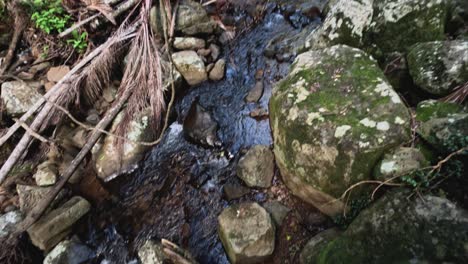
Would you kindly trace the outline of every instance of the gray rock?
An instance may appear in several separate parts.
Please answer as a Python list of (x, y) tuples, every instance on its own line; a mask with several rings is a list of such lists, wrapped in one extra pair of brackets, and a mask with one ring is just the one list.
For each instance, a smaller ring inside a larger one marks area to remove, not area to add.
[(425, 91), (435, 95), (445, 95), (451, 92), (458, 86), (468, 82), (468, 41), (456, 40), (452, 41), (439, 41), (419, 43), (412, 47), (407, 57), (409, 70), (415, 84)]
[(14, 231), (15, 226), (23, 220), (23, 214), (19, 211), (10, 211), (0, 216), (0, 239), (5, 238), (10, 235), (10, 233)]
[(189, 35), (193, 35), (202, 33), (211, 34), (217, 26), (215, 21), (210, 18), (204, 8), (200, 3), (190, 0), (185, 0), (181, 2), (178, 8), (178, 13), (176, 19), (176, 30), (180, 31), (184, 34)]
[(52, 163), (48, 161), (46, 161), (38, 165), (36, 173), (33, 176), (37, 185), (40, 186), (48, 186), (53, 185), (56, 183), (58, 170), (55, 164)]
[(174, 48), (181, 50), (196, 50), (205, 48), (206, 42), (205, 44), (205, 40), (199, 38), (191, 37), (176, 37), (173, 44)]
[(264, 88), (263, 81), (258, 79), (255, 85), (249, 92), (245, 98), (245, 101), (248, 103), (254, 103), (259, 101), (263, 94)]
[(342, 45), (329, 48), (302, 53), (296, 59), (288, 76), (276, 85), (270, 100), (270, 121), (273, 134), (275, 159), (285, 183), (292, 192), (324, 213), (331, 216), (342, 212), (344, 204), (337, 200), (349, 186), (363, 180), (371, 179), (373, 170), (383, 153), (409, 139), (410, 133), (410, 120), (409, 111), (387, 81), (383, 73), (374, 60), (361, 50)]
[(214, 65), (213, 69), (209, 72), (209, 76), (210, 80), (217, 81), (218, 81), (224, 78), (225, 72), (226, 61), (223, 59), (219, 59)]
[(19, 81), (13, 81), (11, 82), (4, 82), (1, 87), (1, 98), (3, 101), (7, 114), (11, 116), (19, 116), (23, 114), (29, 110), (41, 97), (37, 90), (38, 83), (27, 83)]
[(72, 226), (89, 211), (91, 206), (88, 201), (80, 197), (76, 196), (59, 207), (43, 216), (33, 225), (27, 230), (33, 244), (43, 250), (48, 251), (70, 233)]
[[(94, 158), (95, 166), (98, 177), (106, 181), (111, 180), (124, 172), (133, 170), (139, 161), (143, 158), (144, 154), (148, 149), (148, 146), (143, 145), (128, 141), (124, 142), (121, 153), (120, 154), (119, 149), (115, 142), (115, 137), (107, 136), (101, 148)], [(127, 135), (127, 139), (134, 141), (152, 141), (154, 136), (151, 125), (151, 113), (150, 109), (146, 109), (139, 116), (135, 116), (128, 126)], [(113, 122), (111, 129), (114, 133), (120, 122), (122, 123), (123, 113), (120, 113)]]
[[(41, 187), (25, 185), (18, 184), (16, 187), (19, 199), (19, 204), (21, 212), (26, 214), (30, 212), (35, 207), (37, 202), (43, 200), (47, 195), (54, 187)], [(55, 208), (57, 205), (63, 198), (66, 194), (66, 190), (62, 190), (54, 200), (48, 208)]]
[(245, 155), (240, 159), (237, 168), (237, 176), (243, 180), (249, 187), (255, 187), (266, 188), (270, 187), (274, 174), (274, 156), (272, 152), (268, 146), (256, 145), (249, 149)]
[(223, 190), (227, 200), (232, 200), (240, 198), (244, 196), (249, 193), (250, 193), (250, 189), (241, 185), (237, 184), (230, 183), (226, 183), (223, 187)]
[(338, 44), (342, 44), (365, 49), (377, 57), (392, 52), (405, 52), (413, 45), (419, 42), (443, 40), (447, 13), (447, 1), (443, 0), (331, 0), (326, 9), (327, 16), (321, 27), (311, 33), (305, 47), (315, 48), (321, 48)]
[(291, 209), (285, 206), (279, 202), (277, 201), (269, 201), (271, 202), (266, 202), (263, 206), (270, 214), (277, 227), (280, 227), (282, 224), (284, 219), (288, 214), (291, 210)]
[(215, 44), (211, 44), (210, 43), (209, 48), (211, 51), (211, 56), (213, 61), (217, 60), (219, 57), (221, 53), (221, 51), (220, 47)]
[(177, 69), (187, 82), (190, 85), (196, 85), (201, 83), (207, 80), (207, 74), (205, 68), (204, 62), (198, 55), (195, 51), (181, 51), (172, 54), (172, 58)]
[(42, 264), (80, 264), (85, 262), (93, 257), (94, 253), (90, 248), (83, 244), (77, 239), (73, 239), (71, 240), (65, 240), (61, 242), (50, 251), (45, 258)]
[(376, 167), (376, 179), (384, 181), (396, 176), (401, 175), (407, 174), (419, 169), (425, 167), (429, 165), (429, 163), (426, 159), (423, 154), (419, 149), (415, 148), (399, 147), (391, 152), (384, 155), (383, 159), (379, 163)]
[(218, 218), (218, 231), (222, 242), (231, 263), (236, 264), (244, 264), (257, 263), (264, 260), (273, 253), (275, 245), (275, 228), (270, 216), (266, 210), (256, 203), (244, 203), (242, 204), (234, 205), (225, 209)]
[(217, 133), (218, 128), (218, 124), (215, 119), (211, 115), (211, 113), (204, 108), (199, 104), (198, 99), (196, 99), (192, 104), (184, 120), (183, 127), (184, 134), (191, 140), (195, 142), (204, 146), (210, 147), (221, 146), (221, 142), (218, 138)]
[(429, 121), (421, 123), (417, 131), (421, 137), (425, 139), (431, 145), (441, 151), (445, 153), (450, 153), (456, 151), (461, 148), (465, 146), (463, 142), (467, 134), (468, 136), (468, 114), (464, 113), (455, 114), (445, 118), (438, 118), (430, 119)]
[(351, 263), (465, 263), (467, 258), (468, 231), (468, 212), (446, 199), (425, 194), (422, 199), (415, 195), (409, 200), (410, 191), (392, 191), (360, 213), (343, 234), (315, 250), (316, 255), (310, 263), (341, 263), (343, 259), (351, 259)]
[(153, 241), (149, 240), (145, 242), (145, 243), (138, 251), (138, 255), (142, 264), (163, 264), (166, 258), (164, 255), (163, 249), (162, 245)]

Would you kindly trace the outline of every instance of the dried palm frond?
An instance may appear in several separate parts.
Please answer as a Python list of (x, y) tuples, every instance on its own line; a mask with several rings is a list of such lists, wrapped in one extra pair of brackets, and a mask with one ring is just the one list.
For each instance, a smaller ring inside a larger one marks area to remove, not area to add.
[[(55, 103), (68, 109), (73, 104), (77, 107), (81, 106), (83, 98), (89, 104), (93, 104), (99, 97), (104, 89), (110, 85), (113, 71), (117, 68), (123, 56), (123, 51), (126, 47), (126, 40), (134, 34), (130, 26), (123, 24), (119, 29), (105, 44), (106, 46), (103, 52), (90, 62), (90, 64), (78, 74), (76, 76), (70, 85), (67, 93), (60, 93)], [(42, 129), (49, 125), (51, 123), (55, 123), (63, 117), (64, 113), (57, 110), (50, 113), (43, 124)]]
[(95, 10), (99, 12), (106, 17), (109, 21), (115, 25), (117, 24), (114, 17), (112, 14), (113, 10), (114, 11), (110, 5), (106, 3), (102, 0), (81, 0), (86, 4), (86, 8), (90, 10)]
[(445, 97), (440, 99), (441, 101), (446, 102), (450, 102), (454, 103), (461, 104), (467, 99), (468, 95), (468, 82), (464, 84), (459, 86), (460, 87), (455, 88), (454, 92), (453, 92)]
[[(130, 47), (130, 50), (127, 57), (127, 63), (125, 73), (119, 91), (119, 95), (129, 89), (133, 90), (123, 114), (122, 120), (118, 125), (115, 133), (119, 136), (124, 137), (127, 133), (130, 122), (145, 110), (151, 108), (151, 124), (155, 134), (159, 132), (161, 128), (161, 120), (165, 107), (163, 83), (162, 84), (163, 69), (160, 58), (161, 58), (160, 51), (156, 45), (155, 38), (149, 24), (149, 17), (151, 6), (151, 0), (144, 0), (140, 14), (140, 28)], [(122, 150), (124, 139), (116, 137), (115, 139), (121, 151)]]

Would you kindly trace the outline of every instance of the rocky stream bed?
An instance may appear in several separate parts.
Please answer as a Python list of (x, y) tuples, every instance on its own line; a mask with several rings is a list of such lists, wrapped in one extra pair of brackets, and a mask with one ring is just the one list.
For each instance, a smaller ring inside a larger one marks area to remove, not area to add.
[[(166, 67), (174, 64), (174, 76), (165, 77), (164, 86), (169, 90), (172, 82), (177, 92), (169, 117), (169, 125), (158, 144), (150, 147), (129, 141), (150, 141), (155, 139), (150, 109), (132, 117), (126, 143), (120, 149), (111, 136), (102, 137), (42, 218), (20, 240), (30, 263), (50, 264), (109, 263), (241, 264), (258, 263), (290, 264), (327, 263), (468, 263), (468, 257), (468, 109), (468, 5), (462, 0), (373, 0), (217, 1), (215, 5), (182, 0), (176, 18), (176, 35), (173, 41), (171, 59), (162, 57)], [(0, 191), (0, 238), (5, 237), (52, 187), (85, 142), (89, 132), (67, 121), (47, 133), (60, 145), (59, 149), (41, 149), (26, 156), (24, 163), (13, 171), (15, 176)], [(43, 93), (69, 71), (68, 66), (51, 67), (42, 63), (33, 67), (34, 73), (48, 70), (45, 82), (11, 80), (2, 84), (2, 99), (5, 103), (6, 125), (25, 113)], [(78, 117), (87, 124), (95, 126), (114, 100), (119, 79), (99, 96), (99, 102)], [(161, 13), (156, 4), (151, 11), (151, 27), (155, 33), (161, 28)], [(114, 133), (123, 118), (120, 114), (109, 129)], [(9, 150), (2, 145), (1, 161)]]

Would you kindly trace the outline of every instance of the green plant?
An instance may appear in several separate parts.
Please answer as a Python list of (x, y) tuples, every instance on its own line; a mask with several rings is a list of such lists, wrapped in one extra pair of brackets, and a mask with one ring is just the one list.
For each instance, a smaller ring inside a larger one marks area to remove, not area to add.
[(88, 45), (87, 40), (88, 36), (87, 32), (84, 32), (80, 34), (76, 30), (72, 32), (72, 38), (67, 40), (67, 44), (68, 44), (72, 45), (74, 49), (81, 53), (85, 51)]
[(48, 34), (55, 32), (60, 32), (64, 30), (67, 24), (70, 19), (70, 16), (66, 14), (64, 10), (59, 1), (54, 1), (34, 0), (34, 1), (31, 7), (32, 11), (31, 19), (35, 22), (35, 26), (43, 31)]

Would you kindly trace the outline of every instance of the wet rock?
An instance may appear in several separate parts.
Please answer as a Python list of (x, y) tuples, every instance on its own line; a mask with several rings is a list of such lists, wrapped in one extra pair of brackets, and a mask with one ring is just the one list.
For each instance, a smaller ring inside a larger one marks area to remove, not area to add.
[(407, 197), (411, 194), (407, 191), (396, 191), (387, 194), (368, 208), (361, 212), (342, 235), (323, 246), (317, 255), (311, 263), (339, 263), (344, 259), (353, 259), (352, 263), (408, 263), (416, 260), (422, 263), (442, 263), (446, 262), (461, 263), (466, 262), (467, 252), (466, 246), (468, 242), (468, 212), (458, 207), (447, 199), (424, 194), (423, 200), (414, 195), (410, 201)]
[(149, 240), (145, 242), (145, 243), (138, 251), (138, 255), (142, 264), (163, 264), (165, 259), (166, 259), (164, 255), (163, 248), (164, 247), (160, 244), (150, 240)]
[(237, 176), (243, 180), (249, 187), (254, 187), (267, 188), (271, 186), (272, 179), (274, 174), (274, 157), (272, 152), (268, 146), (256, 145), (249, 149), (245, 155), (240, 159), (237, 168)]
[(250, 116), (253, 118), (260, 119), (267, 118), (269, 114), (267, 109), (266, 109), (262, 107), (257, 107), (259, 108), (256, 108), (250, 112)]
[(205, 48), (206, 42), (205, 44), (205, 40), (199, 38), (191, 37), (176, 37), (173, 44), (174, 48), (181, 50), (196, 50)]
[(218, 218), (218, 231), (222, 242), (231, 263), (236, 264), (243, 263), (241, 264), (257, 263), (264, 260), (273, 253), (275, 245), (275, 229), (272, 221), (267, 211), (256, 203), (245, 203), (234, 205), (225, 209)]
[(83, 198), (75, 196), (58, 208), (41, 217), (38, 221), (27, 230), (33, 244), (43, 250), (48, 251), (70, 233), (71, 229), (70, 228), (83, 216), (90, 210), (90, 204)]
[(9, 236), (11, 232), (13, 232), (17, 224), (21, 222), (23, 219), (23, 214), (19, 211), (10, 211), (0, 216), (0, 239), (5, 238)]
[(245, 98), (245, 100), (247, 103), (251, 103), (258, 102), (262, 96), (263, 94), (264, 87), (263, 82), (262, 80), (258, 80), (255, 85), (249, 92)]
[(304, 247), (301, 252), (300, 257), (300, 264), (305, 264), (314, 263), (315, 259), (323, 247), (327, 245), (331, 241), (340, 235), (341, 231), (340, 233), (336, 228), (332, 228), (321, 232), (310, 239)]
[(93, 251), (85, 245), (80, 242), (77, 238), (70, 240), (65, 240), (61, 242), (50, 251), (45, 258), (43, 264), (79, 264), (84, 263), (93, 257), (94, 255)]
[(7, 114), (11, 116), (19, 116), (23, 114), (29, 110), (41, 97), (37, 90), (38, 83), (27, 83), (19, 81), (13, 81), (11, 82), (4, 82), (1, 87), (1, 98), (4, 104)]
[(314, 48), (330, 46), (337, 44), (345, 44), (350, 46), (364, 48), (377, 57), (394, 51), (406, 52), (414, 43), (438, 40), (444, 40), (444, 29), (446, 21), (447, 9), (446, 1), (436, 0), (414, 0), (410, 1), (402, 0), (336, 0), (329, 3), (326, 9), (327, 16), (320, 28), (310, 34), (307, 46)]
[[(30, 212), (35, 207), (37, 202), (43, 200), (47, 195), (54, 187), (41, 187), (25, 185), (18, 184), (16, 188), (18, 193), (20, 210), (26, 214)], [(62, 190), (54, 200), (48, 208), (53, 208), (57, 206), (57, 205), (63, 198), (66, 194), (66, 190)]]
[(263, 206), (270, 214), (277, 227), (279, 227), (282, 225), (283, 221), (287, 215), (291, 210), (291, 209), (285, 206), (279, 202), (277, 201), (273, 201), (269, 202), (266, 202)]
[(49, 82), (54, 82), (56, 83), (60, 81), (70, 70), (71, 69), (67, 66), (60, 66), (56, 67), (51, 67), (47, 73), (47, 78)]
[(221, 51), (220, 47), (215, 44), (211, 44), (210, 43), (209, 48), (211, 51), (211, 57), (213, 61), (217, 60), (219, 57), (221, 53)]
[(213, 69), (209, 72), (209, 76), (210, 80), (214, 81), (218, 81), (224, 78), (225, 73), (225, 69), (226, 63), (224, 59), (219, 59), (214, 65)]
[(203, 108), (199, 103), (197, 98), (192, 104), (184, 120), (183, 125), (184, 134), (191, 140), (195, 142), (204, 146), (213, 147), (222, 145), (217, 136), (218, 124), (215, 119), (211, 116), (210, 112)]
[(424, 167), (428, 166), (429, 164), (422, 152), (419, 149), (415, 148), (399, 147), (391, 152), (384, 155), (383, 159), (379, 163), (376, 167), (376, 179), (384, 181), (396, 176), (401, 175), (407, 174)]
[[(95, 166), (98, 177), (103, 180), (108, 181), (114, 178), (124, 172), (133, 170), (137, 164), (142, 158), (148, 147), (134, 142), (126, 141), (122, 143), (121, 150), (116, 143), (115, 137), (108, 136), (105, 137), (103, 145), (94, 158)], [(134, 141), (141, 141), (145, 142), (153, 140), (154, 137), (151, 125), (151, 110), (147, 109), (137, 116), (128, 124), (127, 135), (127, 139)], [(120, 113), (113, 122), (112, 126), (110, 131), (115, 132), (116, 128), (122, 121), (123, 113)]]
[(38, 165), (36, 173), (33, 176), (38, 186), (48, 186), (53, 185), (56, 183), (58, 170), (57, 169), (56, 165), (48, 161), (46, 161)]
[[(211, 54), (211, 50), (210, 49), (206, 49), (202, 48), (202, 49), (197, 50), (197, 54), (201, 57), (203, 58), (209, 56)], [(208, 70), (207, 70), (208, 72), (210, 71)]]
[(178, 8), (178, 13), (176, 19), (176, 30), (180, 31), (184, 34), (189, 35), (194, 35), (203, 33), (208, 34), (212, 34), (216, 26), (216, 22), (210, 18), (204, 8), (200, 3), (190, 0), (185, 0), (181, 2)]
[(172, 58), (177, 69), (182, 75), (189, 85), (196, 85), (201, 83), (207, 80), (207, 74), (205, 70), (205, 66), (203, 60), (199, 57), (195, 51), (183, 51), (172, 54)]
[(415, 84), (425, 91), (435, 95), (445, 95), (451, 92), (458, 86), (468, 82), (468, 41), (437, 41), (433, 42), (419, 43), (413, 46), (407, 57), (409, 70)]
[(228, 183), (226, 183), (223, 187), (223, 189), (226, 199), (230, 201), (231, 200), (237, 199), (242, 197), (249, 193), (250, 193), (250, 189), (238, 184)]
[(409, 113), (398, 95), (387, 82), (382, 72), (372, 58), (361, 50), (342, 45), (338, 45), (330, 48), (304, 53), (297, 57), (289, 75), (276, 85), (270, 103), (270, 119), (274, 140), (275, 159), (285, 183), (293, 193), (314, 206), (329, 216), (342, 212), (344, 205), (336, 200), (351, 184), (371, 178), (373, 169), (383, 153), (409, 139), (410, 133), (410, 118)]

